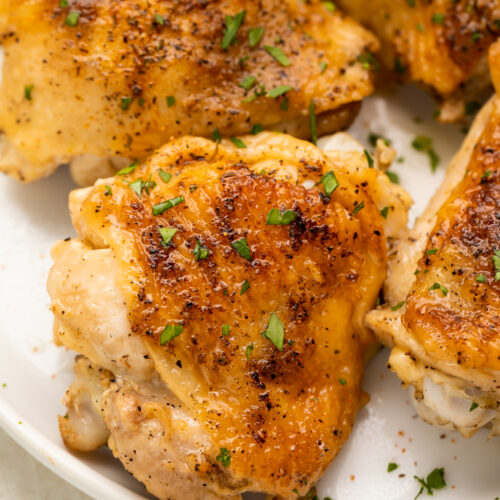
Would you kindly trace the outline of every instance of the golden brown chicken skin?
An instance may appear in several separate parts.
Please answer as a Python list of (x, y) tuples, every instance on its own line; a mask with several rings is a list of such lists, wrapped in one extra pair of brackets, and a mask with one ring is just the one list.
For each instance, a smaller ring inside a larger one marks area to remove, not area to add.
[[(363, 396), (360, 389), (365, 351), (374, 340), (363, 324), (364, 313), (373, 305), (385, 276), (387, 241), (385, 225), (395, 234), (395, 220), (405, 214), (407, 201), (380, 171), (369, 167), (363, 152), (323, 154), (312, 145), (281, 134), (264, 133), (241, 138), (240, 148), (225, 140), (219, 144), (192, 136), (169, 143), (127, 175), (99, 181), (94, 187), (72, 193), (71, 214), (82, 241), (60, 242), (54, 250), (55, 264), (49, 283), (58, 341), (85, 354), (92, 362), (112, 371), (121, 385), (140, 382), (146, 387), (159, 377), (156, 387), (166, 387), (181, 409), (203, 429), (203, 461), (187, 461), (187, 474), (203, 476), (209, 490), (225, 496), (251, 490), (292, 499), (295, 489), (303, 495), (319, 479), (348, 436)], [(110, 427), (113, 451), (136, 477), (145, 482), (154, 494), (167, 497), (170, 490), (159, 490), (160, 479), (146, 476), (122, 456), (123, 440)], [(125, 304), (129, 329), (99, 342), (105, 331), (120, 331), (108, 323), (109, 307), (117, 311), (112, 321), (117, 321)], [(136, 347), (140, 359), (131, 363), (126, 344), (138, 339), (147, 353)], [(112, 392), (103, 392), (103, 413), (109, 411)], [(384, 189), (391, 194), (373, 201), (371, 191)], [(68, 423), (71, 433), (66, 443), (77, 442), (73, 422)], [(119, 287), (123, 300), (116, 291), (109, 301), (101, 294)], [(379, 211), (386, 205), (391, 207), (386, 220)], [(176, 425), (169, 424), (169, 435), (176, 435)], [(106, 417), (107, 425), (123, 419)], [(133, 404), (128, 405), (130, 413), (137, 413)], [(118, 337), (125, 343), (115, 347)]]
[(495, 0), (484, 0), (473, 2), (466, 0), (437, 0), (433, 1), (415, 0), (372, 0), (368, 2), (361, 0), (339, 0), (338, 4), (353, 17), (374, 31), (382, 42), (381, 58), (385, 64), (406, 80), (419, 82), (433, 89), (445, 103), (441, 109), (440, 119), (444, 121), (453, 121), (461, 117), (466, 112), (475, 111), (475, 105), (490, 94), (490, 81), (486, 61), (487, 48), (499, 36), (500, 4)]
[[(417, 406), (423, 418), (433, 423), (453, 425), (467, 437), (488, 423), (498, 435), (498, 403), (500, 392), (500, 337), (500, 101), (495, 96), (480, 112), (463, 146), (448, 168), (446, 179), (408, 237), (400, 242), (390, 265), (386, 293), (390, 305), (369, 314), (368, 322), (386, 344), (394, 346), (389, 363), (405, 383), (413, 385)], [(491, 66), (497, 64), (500, 47), (496, 45), (492, 51)]]
[(4, 0), (0, 4), (0, 25), (5, 59), (0, 98), (0, 127), (3, 132), (3, 151), (0, 169), (22, 180), (30, 181), (51, 173), (60, 163), (73, 162), (73, 174), (80, 184), (92, 184), (97, 178), (110, 175), (122, 166), (124, 159), (142, 159), (173, 137), (188, 134), (211, 137), (216, 128), (225, 136), (249, 133), (256, 125), (306, 138), (310, 136), (310, 114), (317, 115), (317, 134), (333, 132), (347, 126), (356, 114), (361, 100), (372, 92), (372, 71), (357, 58), (378, 46), (373, 35), (336, 10), (332, 12), (320, 1), (181, 0), (69, 0), (66, 8), (58, 0), (14, 1)]

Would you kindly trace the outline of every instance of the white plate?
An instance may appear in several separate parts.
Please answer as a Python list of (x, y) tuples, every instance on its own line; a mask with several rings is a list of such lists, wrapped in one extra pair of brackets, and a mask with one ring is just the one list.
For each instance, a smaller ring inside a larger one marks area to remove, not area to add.
[[(44, 286), (50, 264), (50, 245), (57, 240), (74, 234), (67, 211), (67, 194), (73, 186), (66, 169), (61, 169), (55, 176), (32, 185), (21, 185), (7, 178), (0, 179), (0, 425), (26, 449), (51, 469), (91, 496), (105, 500), (147, 498), (145, 491), (105, 450), (89, 455), (72, 453), (63, 446), (57, 427), (56, 415), (65, 412), (60, 400), (72, 379), (73, 353), (53, 346), (51, 333), (52, 319), (48, 309), (49, 300)], [(448, 486), (435, 494), (440, 499), (464, 499), (491, 500), (500, 495), (500, 480), (497, 473), (500, 439), (487, 440), (487, 432), (483, 431), (467, 441), (455, 433), (434, 428), (418, 420), (406, 394), (395, 376), (384, 367), (388, 352), (384, 349), (369, 363), (365, 378), (365, 388), (371, 395), (371, 401), (360, 413), (350, 439), (319, 485), (320, 497), (328, 495), (335, 500), (404, 500), (413, 498), (419, 489), (413, 475), (426, 476), (434, 467), (444, 467)], [(443, 178), (444, 167), (463, 139), (459, 127), (441, 126), (432, 122), (434, 104), (425, 94), (408, 86), (389, 98), (373, 97), (364, 102), (363, 111), (349, 132), (366, 144), (368, 130), (389, 137), (404, 160), (393, 167), (416, 202), (411, 215), (421, 213), (428, 199)], [(440, 169), (431, 175), (427, 157), (411, 148), (411, 141), (418, 133), (433, 137), (435, 147), (442, 159)], [(386, 467), (389, 462), (397, 462), (400, 468), (389, 474)]]

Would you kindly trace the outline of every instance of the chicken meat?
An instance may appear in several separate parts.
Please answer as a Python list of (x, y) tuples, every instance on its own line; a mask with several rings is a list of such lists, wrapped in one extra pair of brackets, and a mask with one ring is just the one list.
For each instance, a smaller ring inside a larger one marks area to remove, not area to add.
[(481, 0), (472, 2), (468, 0), (437, 0), (433, 1), (415, 0), (340, 0), (336, 3), (353, 17), (374, 31), (381, 40), (382, 48), (380, 55), (385, 64), (404, 79), (421, 83), (436, 92), (442, 102), (439, 117), (440, 121), (456, 121), (468, 113), (476, 112), (479, 101), (487, 99), (491, 93), (491, 86), (487, 63), (487, 49), (500, 33), (500, 2), (496, 0)]
[(0, 89), (0, 170), (24, 181), (31, 181), (51, 173), (61, 163), (71, 163), (73, 176), (79, 185), (91, 185), (97, 178), (110, 176), (130, 161), (143, 159), (172, 138), (188, 134), (211, 137), (214, 132), (228, 137), (250, 133), (255, 127), (283, 131), (299, 137), (309, 138), (311, 115), (317, 116), (315, 134), (331, 133), (346, 127), (356, 114), (361, 100), (373, 91), (373, 67), (365, 61), (366, 55), (377, 49), (378, 43), (374, 36), (325, 2), (284, 0), (69, 0), (0, 0), (0, 34), (4, 54), (3, 79)]
[[(445, 180), (410, 233), (397, 244), (395, 254), (390, 258), (388, 278), (385, 287), (385, 296), (388, 304), (369, 313), (366, 322), (384, 343), (392, 348), (389, 365), (410, 389), (418, 412), (424, 420), (434, 424), (455, 428), (465, 436), (470, 436), (483, 426), (491, 427), (493, 434), (500, 434), (500, 335), (500, 99), (496, 95), (481, 110), (461, 148), (448, 167)], [(490, 62), (494, 82), (500, 91), (500, 46), (497, 42), (490, 50)]]
[(66, 394), (67, 415), (60, 418), (60, 431), (68, 447), (85, 452), (107, 444), (128, 470), (159, 498), (208, 499), (237, 497), (244, 491), (257, 491), (289, 499), (305, 493), (320, 478), (349, 435), (357, 411), (366, 399), (360, 387), (365, 358), (374, 345), (373, 335), (364, 325), (365, 314), (375, 303), (386, 274), (387, 250), (405, 229), (410, 197), (381, 171), (388, 152), (369, 158), (347, 134), (337, 134), (326, 155), (313, 145), (281, 133), (266, 132), (217, 142), (189, 136), (171, 141), (143, 163), (131, 165), (122, 173), (70, 194), (70, 210), (79, 238), (58, 242), (53, 249), (54, 264), (48, 282), (55, 322), (55, 341), (76, 351), (75, 381)]

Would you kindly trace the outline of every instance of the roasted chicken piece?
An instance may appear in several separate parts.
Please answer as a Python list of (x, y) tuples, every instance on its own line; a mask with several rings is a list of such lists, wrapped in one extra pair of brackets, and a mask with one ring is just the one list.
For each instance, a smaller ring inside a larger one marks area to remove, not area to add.
[(472, 2), (468, 0), (369, 0), (339, 0), (337, 4), (353, 17), (373, 30), (379, 37), (382, 43), (381, 57), (385, 64), (407, 80), (419, 82), (433, 89), (444, 102), (441, 107), (440, 120), (445, 121), (454, 121), (460, 118), (467, 112), (475, 111), (478, 101), (484, 100), (492, 93), (487, 64), (487, 49), (500, 33), (500, 2), (496, 0), (481, 0)]
[[(388, 364), (411, 389), (417, 410), (422, 417), (431, 423), (455, 427), (465, 436), (470, 436), (482, 426), (491, 426), (493, 434), (500, 434), (499, 402), (500, 398), (500, 192), (500, 99), (494, 96), (479, 113), (463, 145), (449, 166), (444, 182), (406, 239), (402, 239), (394, 256), (390, 259), (389, 274), (384, 290), (389, 304), (368, 314), (368, 324), (385, 344), (393, 348)], [(495, 83), (500, 83), (497, 73), (500, 66), (500, 45), (494, 44), (490, 53), (492, 72)]]
[(227, 137), (248, 133), (255, 127), (284, 131), (300, 137), (310, 137), (310, 115), (317, 115), (317, 134), (333, 133), (348, 125), (356, 114), (361, 100), (373, 91), (372, 70), (362, 63), (364, 53), (376, 50), (378, 43), (374, 36), (336, 10), (330, 11), (322, 1), (268, 0), (257, 2), (245, 0), (53, 0), (1, 0), (0, 5), (0, 29), (5, 60), (0, 95), (0, 122), (2, 149), (0, 169), (21, 180), (31, 181), (51, 173), (59, 164), (71, 162), (74, 179), (81, 185), (91, 185), (97, 178), (110, 176), (130, 160), (143, 159), (174, 136), (193, 134), (210, 138), (216, 129)]
[(349, 435), (356, 412), (364, 400), (360, 386), (365, 355), (373, 344), (372, 334), (364, 327), (364, 315), (374, 305), (386, 273), (386, 254), (389, 244), (405, 228), (409, 196), (377, 168), (369, 167), (367, 157), (345, 133), (335, 139), (344, 146), (325, 155), (313, 145), (280, 133), (265, 133), (219, 142), (189, 137), (170, 142), (142, 164), (129, 166), (127, 173), (97, 182), (93, 187), (72, 192), (69, 207), (80, 238), (57, 243), (52, 253), (55, 261), (48, 284), (54, 314), (56, 341), (84, 355), (75, 361), (76, 381), (67, 393), (68, 415), (60, 420), (61, 433), (68, 447), (86, 451), (107, 443), (126, 468), (158, 498), (206, 499), (236, 496), (245, 491), (259, 491), (289, 499), (305, 493), (323, 473)]

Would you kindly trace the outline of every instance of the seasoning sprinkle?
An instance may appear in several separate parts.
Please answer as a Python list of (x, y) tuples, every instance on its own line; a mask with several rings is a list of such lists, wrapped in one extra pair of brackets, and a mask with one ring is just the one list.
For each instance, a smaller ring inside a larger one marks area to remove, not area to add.
[(224, 468), (226, 468), (230, 465), (231, 457), (230, 453), (228, 449), (224, 447), (220, 447), (220, 453), (216, 458), (217, 461), (221, 463)]
[(171, 179), (172, 178), (172, 174), (161, 169), (160, 168), (158, 173), (161, 179), (162, 179), (164, 183), (168, 183)]
[(434, 282), (432, 286), (428, 289), (431, 290), (441, 290), (442, 293), (445, 297), (448, 293), (448, 289), (439, 283), (438, 282)]
[(269, 54), (278, 62), (283, 66), (290, 66), (291, 64), (290, 60), (288, 58), (280, 47), (277, 47), (266, 45), (265, 44), (264, 48), (268, 54)]
[(161, 334), (160, 339), (160, 345), (163, 345), (169, 342), (181, 334), (183, 330), (183, 326), (181, 325), (167, 325)]
[(230, 140), (236, 147), (242, 149), (247, 148), (246, 144), (240, 139), (236, 137), (231, 137)]
[(261, 335), (271, 341), (279, 351), (283, 351), (284, 335), (284, 329), (283, 324), (279, 318), (274, 312), (270, 316), (269, 322), (266, 330)]
[(260, 41), (262, 38), (264, 34), (264, 28), (260, 27), (255, 27), (257, 28), (251, 28), (248, 35), (249, 39), (249, 44), (251, 48), (255, 47)]
[(162, 246), (167, 247), (170, 242), (175, 234), (179, 231), (175, 228), (171, 227), (159, 227), (158, 230), (162, 238)]
[(137, 168), (138, 164), (139, 163), (135, 162), (130, 165), (126, 167), (125, 167), (116, 173), (115, 175), (127, 175), (134, 171)]
[(272, 208), (267, 215), (266, 221), (266, 225), (288, 225), (295, 220), (298, 216), (298, 214), (291, 210), (287, 210), (282, 214), (277, 208)]
[(161, 214), (167, 210), (185, 201), (183, 196), (179, 196), (156, 205), (152, 206), (153, 214), (156, 216)]
[(226, 16), (225, 20), (226, 26), (224, 33), (223, 39), (221, 43), (222, 50), (227, 50), (231, 44), (235, 41), (236, 35), (239, 28), (243, 22), (246, 14), (245, 10), (239, 12), (234, 16)]
[(323, 175), (321, 179), (321, 182), (323, 185), (325, 192), (326, 195), (329, 196), (336, 190), (339, 185), (338, 181), (337, 180), (333, 171), (329, 171)]
[(245, 353), (247, 360), (249, 360), (252, 352), (254, 348), (253, 342), (246, 347)]
[(250, 287), (250, 284), (248, 280), (245, 280), (242, 285), (241, 288), (240, 292), (240, 296), (244, 294)]
[(209, 252), (208, 248), (204, 247), (198, 239), (197, 238), (195, 247), (193, 251), (193, 255), (194, 255), (196, 261), (197, 261), (208, 258)]
[(240, 256), (249, 261), (253, 260), (252, 259), (251, 251), (248, 245), (248, 243), (245, 237), (244, 237), (230, 243), (231, 246)]

